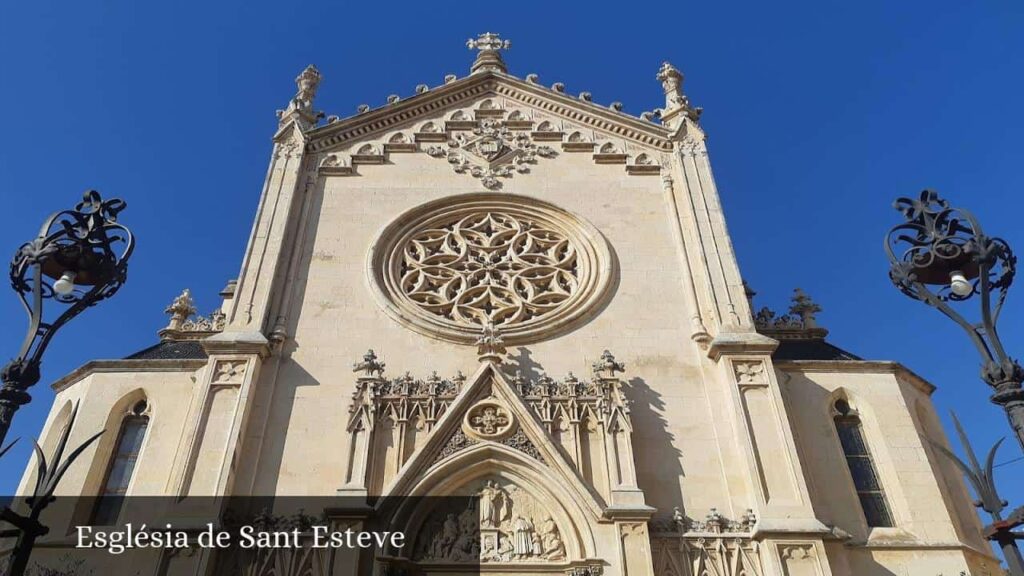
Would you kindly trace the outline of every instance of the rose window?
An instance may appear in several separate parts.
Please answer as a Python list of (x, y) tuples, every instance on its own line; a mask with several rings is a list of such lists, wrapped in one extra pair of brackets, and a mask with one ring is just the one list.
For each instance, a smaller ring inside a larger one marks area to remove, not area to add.
[(492, 194), (473, 194), (433, 203), (411, 218), (401, 217), (385, 231), (371, 256), (372, 271), (391, 309), (399, 312), (402, 320), (411, 320), (416, 327), (448, 339), (471, 342), (489, 322), (494, 324), (508, 341), (525, 341), (526, 334), (539, 335), (544, 326), (566, 325), (583, 310), (580, 305), (603, 294), (607, 285), (608, 253), (597, 231), (576, 217), (531, 198)]

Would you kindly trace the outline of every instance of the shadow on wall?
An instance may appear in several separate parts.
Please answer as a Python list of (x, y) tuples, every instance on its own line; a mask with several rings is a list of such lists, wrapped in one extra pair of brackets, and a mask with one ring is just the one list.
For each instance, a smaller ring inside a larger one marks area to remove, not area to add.
[[(250, 431), (245, 443), (257, 446), (256, 461), (240, 470), (237, 480), (252, 484), (252, 494), (260, 496), (277, 494), (278, 483), (282, 472), (282, 466), (289, 428), (292, 423), (299, 388), (309, 386), (321, 386), (320, 382), (300, 365), (288, 356), (280, 360), (281, 364), (271, 367), (279, 372), (272, 379), (275, 385), (254, 400), (260, 404), (254, 406), (253, 415), (250, 419)], [(261, 380), (267, 381), (267, 375), (261, 375)], [(260, 422), (266, 423), (261, 427), (257, 427)]]
[(528, 349), (524, 347), (518, 347), (515, 355), (510, 354), (507, 364), (510, 370), (509, 374), (513, 376), (517, 374), (524, 379), (530, 381), (535, 381), (544, 374), (543, 366), (532, 359), (532, 352)]
[[(681, 483), (686, 474), (682, 464), (683, 455), (675, 443), (675, 437), (669, 430), (668, 422), (664, 415), (665, 405), (662, 395), (651, 388), (642, 378), (636, 377), (629, 379), (624, 392), (631, 403), (631, 420), (633, 427), (633, 448), (637, 474), (637, 483), (647, 496), (647, 504), (658, 508), (661, 515), (670, 514), (677, 506), (685, 515)], [(673, 484), (668, 483), (669, 477), (677, 480)]]

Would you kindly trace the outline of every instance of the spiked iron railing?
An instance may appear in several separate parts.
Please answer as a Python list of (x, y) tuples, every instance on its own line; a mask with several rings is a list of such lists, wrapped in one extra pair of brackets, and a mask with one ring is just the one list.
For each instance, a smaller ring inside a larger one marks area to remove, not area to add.
[(49, 533), (49, 528), (42, 523), (40, 519), (47, 507), (55, 501), (54, 493), (61, 480), (70, 467), (104, 432), (100, 431), (87, 439), (64, 458), (64, 453), (77, 417), (78, 407), (76, 403), (66, 424), (62, 430), (57, 442), (56, 448), (51, 460), (47, 460), (38, 442), (34, 443), (34, 452), (36, 459), (36, 478), (31, 496), (23, 499), (28, 511), (19, 512), (10, 507), (4, 507), (0, 512), (0, 520), (12, 525), (13, 529), (0, 531), (0, 539), (17, 538), (9, 559), (6, 576), (23, 576), (37, 539)]
[(944, 446), (933, 441), (933, 446), (954, 462), (964, 473), (978, 497), (974, 504), (990, 515), (992, 522), (984, 528), (984, 536), (989, 540), (997, 543), (1002, 551), (1013, 576), (1024, 576), (1024, 562), (1015, 540), (1024, 539), (1024, 532), (1014, 532), (1015, 528), (1024, 527), (1024, 507), (1017, 508), (1005, 519), (1002, 514), (1008, 506), (1008, 502), (999, 497), (993, 473), (995, 458), (1000, 446), (1005, 439), (998, 440), (989, 451), (983, 468), (979, 463), (960, 422), (954, 413), (952, 417), (958, 435), (969, 462), (965, 462)]

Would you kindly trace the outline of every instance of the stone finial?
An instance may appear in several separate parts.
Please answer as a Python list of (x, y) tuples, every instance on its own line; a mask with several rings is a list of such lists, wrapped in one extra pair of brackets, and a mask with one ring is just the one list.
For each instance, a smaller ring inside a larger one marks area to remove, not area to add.
[(314, 65), (310, 64), (297, 76), (295, 81), (298, 89), (295, 99), (301, 102), (307, 109), (311, 111), (314, 99), (322, 77), (319, 71)]
[(610, 351), (604, 350), (599, 360), (592, 365), (592, 369), (596, 377), (601, 378), (615, 378), (616, 372), (625, 372), (625, 367), (624, 363), (618, 362)]
[(508, 50), (512, 43), (508, 40), (501, 40), (499, 35), (494, 33), (487, 32), (479, 35), (477, 39), (469, 39), (466, 44), (469, 49), (474, 49), (478, 50), (477, 57), (471, 68), (471, 73), (475, 73), (481, 71), (497, 71), (505, 73), (507, 69), (503, 60), (500, 54), (500, 50)]
[(279, 123), (280, 127), (294, 120), (304, 129), (311, 128), (322, 115), (313, 110), (314, 99), (322, 77), (320, 73), (315, 66), (311, 64), (304, 69), (296, 78), (297, 92), (289, 103), (287, 109), (278, 112)]
[(502, 362), (502, 356), (507, 353), (499, 330), (490, 320), (482, 329), (481, 336), (475, 341), (478, 349), (478, 357), (481, 362), (487, 361)]
[(666, 106), (671, 107), (674, 102), (673, 98), (678, 98), (683, 97), (682, 92), (682, 85), (684, 78), (683, 74), (669, 62), (664, 61), (658, 71), (656, 78), (662, 83), (666, 96)]
[(678, 115), (682, 114), (695, 121), (699, 118), (701, 109), (692, 107), (682, 89), (684, 77), (682, 73), (670, 63), (666, 61), (661, 66), (655, 78), (661, 82), (665, 96), (665, 105), (662, 111), (661, 118), (664, 123), (668, 123)]
[(711, 508), (705, 519), (706, 528), (708, 532), (721, 533), (723, 528), (726, 524), (725, 518), (718, 512), (716, 508)]
[(816, 320), (816, 314), (822, 311), (821, 306), (816, 303), (801, 288), (796, 288), (791, 299), (792, 303), (789, 309), (790, 314), (800, 317), (805, 328), (809, 329), (817, 327)]
[(744, 279), (742, 282), (743, 287), (745, 296), (748, 302), (748, 306), (751, 311), (755, 310), (754, 309), (754, 299), (758, 293), (751, 288), (747, 281)]
[(170, 320), (166, 330), (181, 330), (188, 319), (197, 312), (191, 293), (189, 289), (185, 289), (165, 310), (166, 314), (170, 315)]
[(373, 349), (369, 349), (364, 355), (361, 362), (353, 363), (353, 372), (364, 371), (364, 377), (369, 378), (378, 377), (382, 376), (385, 368), (385, 363), (379, 360)]
[(687, 521), (685, 516), (679, 507), (674, 507), (672, 515), (672, 522), (675, 527), (680, 534), (686, 533), (687, 528)]
[(753, 531), (754, 526), (757, 524), (757, 516), (753, 509), (748, 508), (740, 518), (739, 522), (741, 527), (742, 527), (748, 531)]

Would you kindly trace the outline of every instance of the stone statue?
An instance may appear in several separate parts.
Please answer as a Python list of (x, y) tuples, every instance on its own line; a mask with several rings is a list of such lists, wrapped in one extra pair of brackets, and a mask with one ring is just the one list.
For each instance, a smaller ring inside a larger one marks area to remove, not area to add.
[(448, 514), (442, 526), (442, 529), (435, 539), (432, 554), (433, 558), (444, 558), (450, 556), (452, 548), (459, 536), (459, 529), (454, 514)]
[(502, 510), (504, 503), (504, 495), (499, 485), (494, 481), (487, 481), (479, 493), (480, 499), (480, 526), (484, 528), (497, 528), (500, 524), (502, 520)]
[(564, 543), (561, 540), (556, 524), (549, 515), (540, 525), (540, 531), (542, 539), (543, 549), (543, 557), (549, 560), (559, 560), (564, 559), (565, 555)]
[(514, 539), (514, 548), (515, 556), (519, 558), (525, 558), (532, 556), (533, 544), (533, 525), (529, 520), (519, 515), (513, 523)]

